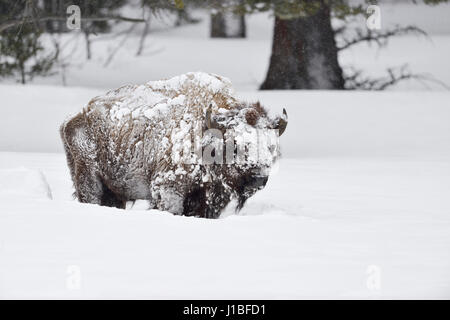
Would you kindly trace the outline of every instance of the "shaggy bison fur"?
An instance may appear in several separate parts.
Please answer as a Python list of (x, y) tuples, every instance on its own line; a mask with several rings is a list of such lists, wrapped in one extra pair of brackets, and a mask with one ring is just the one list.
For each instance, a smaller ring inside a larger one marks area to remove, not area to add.
[[(238, 209), (242, 208), (246, 200), (266, 184), (270, 167), (279, 155), (277, 141), (259, 145), (268, 132), (276, 131), (281, 136), (287, 125), (287, 113), (274, 119), (270, 119), (265, 109), (258, 103), (246, 103), (235, 98), (230, 82), (225, 78), (207, 73), (189, 73), (166, 80), (153, 81), (143, 85), (128, 85), (92, 99), (82, 111), (66, 120), (59, 128), (75, 190), (75, 196), (80, 202), (120, 208), (125, 208), (126, 202), (141, 199), (148, 200), (150, 208), (169, 211), (175, 214), (211, 218), (217, 218), (231, 200), (236, 200)], [(205, 151), (214, 162), (205, 161)], [(193, 149), (201, 152), (186, 152)]]

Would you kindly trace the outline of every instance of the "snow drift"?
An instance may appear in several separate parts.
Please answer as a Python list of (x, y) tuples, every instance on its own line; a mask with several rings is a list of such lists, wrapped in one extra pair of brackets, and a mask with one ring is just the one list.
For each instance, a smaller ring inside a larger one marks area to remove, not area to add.
[(50, 187), (44, 175), (41, 171), (29, 169), (24, 167), (8, 169), (0, 169), (0, 188), (1, 192), (0, 197), (8, 199), (13, 198), (20, 201), (22, 199), (52, 199), (52, 195)]

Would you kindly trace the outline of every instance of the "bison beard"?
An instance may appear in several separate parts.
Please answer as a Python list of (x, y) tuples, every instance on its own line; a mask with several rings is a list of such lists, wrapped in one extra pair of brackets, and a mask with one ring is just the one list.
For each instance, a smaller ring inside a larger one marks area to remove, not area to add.
[[(206, 163), (200, 154), (191, 154), (188, 162), (179, 156), (186, 145), (191, 146), (192, 140), (191, 133), (200, 126), (200, 150), (204, 150), (209, 141), (204, 134), (207, 130), (214, 130), (226, 137), (231, 129), (237, 140), (250, 135), (255, 130), (265, 133), (275, 128), (281, 136), (287, 125), (287, 113), (273, 120), (269, 119), (266, 110), (258, 103), (249, 104), (235, 99), (230, 81), (225, 78), (205, 73), (189, 73), (171, 79), (151, 82), (144, 85), (122, 87), (95, 98), (79, 113), (63, 123), (60, 132), (75, 190), (74, 196), (81, 202), (120, 208), (125, 208), (126, 202), (141, 199), (149, 200), (149, 208), (169, 211), (175, 214), (216, 219), (231, 200), (237, 200), (237, 211), (242, 208), (246, 200), (267, 184), (269, 168), (279, 156), (279, 150), (272, 145), (264, 146), (262, 150), (258, 149), (256, 160), (250, 140), (240, 146), (245, 150), (240, 162), (234, 156), (231, 162)], [(236, 148), (229, 146), (221, 139), (223, 150), (236, 153)]]

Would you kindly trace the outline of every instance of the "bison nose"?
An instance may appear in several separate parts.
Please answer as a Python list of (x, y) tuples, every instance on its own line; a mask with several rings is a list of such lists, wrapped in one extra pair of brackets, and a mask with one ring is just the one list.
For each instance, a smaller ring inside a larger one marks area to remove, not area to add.
[(266, 176), (254, 176), (252, 180), (252, 187), (260, 188), (265, 186), (268, 180), (268, 177)]

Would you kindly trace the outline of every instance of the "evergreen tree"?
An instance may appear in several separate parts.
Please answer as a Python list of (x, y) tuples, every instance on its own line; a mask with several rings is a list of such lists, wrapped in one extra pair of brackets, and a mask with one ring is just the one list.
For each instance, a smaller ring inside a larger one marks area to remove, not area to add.
[(18, 75), (21, 83), (24, 84), (29, 80), (38, 75), (44, 76), (48, 74), (53, 64), (54, 58), (53, 56), (46, 56), (42, 54), (44, 50), (39, 40), (40, 34), (35, 31), (32, 25), (23, 25), (19, 32), (9, 31), (2, 35), (0, 39), (0, 76), (11, 76)]
[(213, 1), (212, 6), (210, 20), (210, 34), (211, 38), (246, 38), (246, 26), (245, 13), (238, 7), (245, 4), (244, 0), (228, 0), (226, 1)]
[[(0, 77), (17, 76), (19, 81), (24, 84), (29, 80), (38, 75), (46, 75), (49, 73), (53, 63), (54, 57), (46, 55), (40, 41), (41, 32), (38, 26), (29, 22), (9, 28), (0, 33)], [(11, 2), (4, 0), (0, 0), (0, 18), (5, 21), (19, 17), (26, 9), (26, 1), (17, 1), (11, 9)]]
[[(366, 18), (366, 10), (369, 4), (378, 4), (375, 0), (246, 0), (238, 6), (238, 10), (249, 13), (254, 12), (269, 11), (274, 14), (275, 20), (271, 58), (265, 81), (261, 84), (261, 89), (353, 89), (357, 88), (372, 89), (386, 88), (385, 84), (392, 85), (403, 79), (416, 78), (421, 77), (404, 72), (405, 68), (400, 68), (400, 73), (396, 73), (393, 69), (388, 70), (388, 79), (368, 79), (358, 80), (359, 72), (352, 75), (345, 75), (339, 62), (338, 52), (358, 43), (365, 42), (373, 42), (379, 45), (384, 45), (389, 37), (410, 32), (424, 34), (423, 31), (413, 26), (399, 27), (388, 30), (373, 31), (365, 28), (350, 31), (357, 36), (349, 39), (343, 39), (343, 43), (339, 46), (336, 40), (338, 34), (344, 34), (349, 25), (349, 20), (359, 17)], [(449, 0), (423, 0), (427, 4), (435, 5)], [(341, 28), (334, 28), (331, 23), (332, 18), (340, 22)]]

